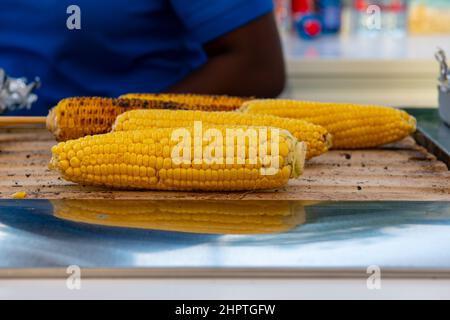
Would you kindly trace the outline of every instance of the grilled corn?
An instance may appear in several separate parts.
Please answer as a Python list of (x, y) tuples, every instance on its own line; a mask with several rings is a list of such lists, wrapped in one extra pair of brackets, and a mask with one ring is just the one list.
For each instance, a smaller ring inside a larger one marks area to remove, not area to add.
[(140, 94), (127, 94), (120, 97), (120, 98), (133, 99), (141, 99), (155, 101), (176, 102), (189, 107), (187, 108), (193, 110), (212, 111), (233, 111), (239, 109), (243, 103), (250, 100), (251, 98), (220, 95), (211, 95), (189, 94), (172, 94), (168, 93), (162, 94), (157, 94), (144, 93)]
[(115, 99), (95, 97), (76, 97), (61, 100), (56, 107), (52, 108), (47, 118), (47, 129), (52, 132), (58, 141), (64, 141), (79, 138), (84, 136), (109, 132), (117, 116), (126, 111), (136, 109), (183, 109), (183, 106), (173, 102), (154, 101), (150, 101), (134, 99)]

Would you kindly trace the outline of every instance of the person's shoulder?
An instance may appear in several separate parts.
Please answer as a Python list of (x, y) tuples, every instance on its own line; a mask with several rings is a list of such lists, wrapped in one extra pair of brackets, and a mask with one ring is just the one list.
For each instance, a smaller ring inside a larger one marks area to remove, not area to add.
[(248, 23), (273, 10), (273, 0), (192, 0), (188, 1), (182, 0), (172, 0), (172, 3), (178, 16), (195, 39), (203, 43), (210, 41), (236, 29)]

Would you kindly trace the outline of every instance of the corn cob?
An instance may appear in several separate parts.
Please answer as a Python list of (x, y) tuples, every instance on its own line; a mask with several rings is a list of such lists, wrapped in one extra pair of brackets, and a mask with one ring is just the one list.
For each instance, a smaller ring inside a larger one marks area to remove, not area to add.
[(251, 100), (251, 98), (245, 97), (237, 97), (221, 95), (181, 94), (172, 94), (168, 93), (164, 94), (156, 94), (145, 93), (141, 94), (129, 94), (123, 95), (119, 98), (134, 99), (140, 99), (156, 101), (175, 102), (188, 106), (188, 109), (206, 111), (233, 111), (239, 109), (244, 102)]
[(85, 201), (71, 200), (52, 200), (55, 216), (61, 219), (89, 224), (131, 228), (210, 234), (267, 234), (288, 231), (305, 222), (305, 211), (303, 207), (299, 206), (294, 207), (291, 202), (285, 201), (183, 201), (179, 202), (167, 201), (118, 201), (113, 204), (107, 200), (89, 200)]
[[(181, 129), (169, 128), (149, 129), (138, 131), (125, 131), (87, 137), (60, 143), (52, 148), (53, 155), (49, 167), (59, 171), (66, 180), (86, 185), (95, 185), (126, 189), (177, 190), (202, 190), (206, 191), (271, 189), (284, 186), (290, 178), (297, 178), (303, 171), (306, 149), (306, 144), (297, 141), (287, 130), (279, 130), (278, 139), (272, 139), (271, 130), (266, 130), (266, 136), (260, 133), (263, 128), (239, 127), (242, 131), (252, 129), (257, 135), (258, 143), (270, 146), (265, 153), (256, 150), (253, 144), (244, 139), (236, 144), (234, 139), (226, 139), (226, 143), (213, 142), (205, 146), (196, 144), (197, 134), (194, 127), (184, 129), (189, 138), (177, 141), (171, 137)], [(216, 132), (226, 137), (229, 129), (224, 127), (215, 127)], [(202, 128), (204, 136), (210, 132), (208, 128)], [(190, 137), (196, 138), (192, 144)]]
[(84, 136), (109, 132), (117, 116), (126, 111), (136, 109), (183, 109), (184, 107), (176, 103), (157, 101), (149, 101), (133, 99), (115, 99), (95, 97), (76, 97), (61, 100), (56, 107), (51, 110), (47, 118), (47, 127), (55, 136), (58, 141), (64, 141), (79, 138)]
[(324, 127), (333, 135), (333, 148), (340, 149), (348, 149), (367, 148), (379, 146), (400, 140), (408, 136), (416, 130), (416, 119), (404, 111), (392, 108), (372, 105), (367, 106), (351, 104), (328, 103), (284, 100), (254, 100), (245, 103), (241, 110), (248, 114), (266, 114), (290, 118), (305, 120)]
[(328, 133), (325, 128), (310, 123), (302, 120), (288, 119), (267, 115), (249, 115), (236, 112), (210, 112), (179, 110), (180, 111), (160, 110), (134, 110), (120, 115), (113, 127), (113, 131), (126, 131), (150, 128), (189, 127), (193, 125), (194, 121), (200, 121), (206, 125), (232, 125), (255, 126), (268, 126), (281, 128), (290, 131), (299, 141), (303, 141), (307, 143), (307, 159), (314, 157), (326, 152), (331, 144), (331, 137)]

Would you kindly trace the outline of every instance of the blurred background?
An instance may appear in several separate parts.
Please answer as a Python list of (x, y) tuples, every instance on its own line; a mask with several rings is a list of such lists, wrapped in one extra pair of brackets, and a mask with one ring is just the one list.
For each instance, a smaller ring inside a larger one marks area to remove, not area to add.
[(290, 98), (361, 103), (375, 103), (396, 106), (421, 107), (437, 107), (437, 79), (439, 75), (439, 66), (433, 56), (439, 46), (450, 55), (450, 1), (444, 0), (274, 0), (279, 28), (282, 35), (287, 63), (288, 85), (283, 95)]

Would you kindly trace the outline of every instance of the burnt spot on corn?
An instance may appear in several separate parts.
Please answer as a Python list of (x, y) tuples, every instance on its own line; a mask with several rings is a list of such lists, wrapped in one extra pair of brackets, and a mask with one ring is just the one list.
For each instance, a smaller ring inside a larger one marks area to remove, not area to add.
[(185, 109), (183, 105), (172, 102), (140, 100), (141, 99), (118, 99), (95, 97), (77, 97), (64, 99), (58, 103), (58, 105), (51, 110), (47, 118), (47, 127), (55, 136), (58, 141), (64, 141), (79, 138), (88, 135), (92, 135), (106, 133), (110, 131), (117, 116), (127, 111), (139, 109), (168, 109), (172, 110)]
[(138, 99), (152, 101), (158, 101), (182, 104), (186, 110), (215, 111), (236, 111), (242, 106), (244, 102), (251, 100), (253, 98), (247, 97), (237, 97), (222, 95), (213, 95), (191, 94), (154, 93), (139, 93), (135, 94), (127, 94), (119, 97), (123, 99)]

